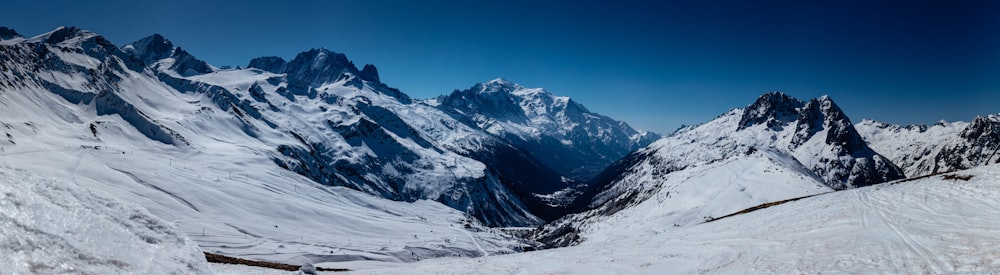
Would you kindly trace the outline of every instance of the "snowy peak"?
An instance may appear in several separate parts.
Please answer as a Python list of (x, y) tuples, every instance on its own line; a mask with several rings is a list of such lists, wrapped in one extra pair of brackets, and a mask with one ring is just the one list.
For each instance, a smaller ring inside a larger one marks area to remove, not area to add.
[(801, 146), (818, 133), (826, 130), (825, 144), (843, 147), (848, 152), (866, 151), (867, 147), (847, 116), (835, 102), (827, 95), (804, 102), (780, 92), (770, 92), (762, 95), (744, 110), (739, 123), (738, 130), (743, 130), (758, 125), (765, 125), (767, 129), (780, 132), (787, 126), (794, 126), (794, 135), (791, 141), (791, 147)]
[(159, 34), (155, 34), (141, 39), (127, 45), (122, 49), (126, 52), (134, 55), (145, 63), (148, 64), (153, 64), (160, 60), (171, 56), (175, 47), (171, 42)]
[[(327, 84), (353, 77), (381, 86), (380, 78), (376, 67), (368, 63), (362, 70), (358, 70), (354, 63), (348, 59), (345, 54), (333, 52), (324, 48), (312, 49), (298, 54), (289, 62), (279, 57), (273, 56), (260, 57), (252, 59), (247, 68), (255, 68), (274, 73), (284, 74), (298, 86), (303, 89), (310, 87), (315, 88)], [(401, 98), (409, 98), (404, 95), (397, 95)], [(386, 87), (380, 87), (389, 90), (393, 89)]]
[(98, 35), (86, 30), (82, 30), (76, 27), (70, 27), (60, 26), (52, 31), (33, 37), (27, 41), (30, 43), (44, 43), (53, 45), (63, 43), (72, 43), (79, 44), (80, 41), (94, 37)]
[(511, 93), (524, 87), (519, 84), (510, 81), (503, 78), (497, 78), (486, 82), (477, 84), (480, 88), (480, 93), (485, 93), (502, 92)]
[(23, 37), (14, 30), (6, 27), (0, 27), (0, 40), (7, 40), (17, 38), (21, 38)]
[(355, 65), (344, 54), (333, 52), (323, 48), (319, 48), (300, 53), (291, 61), (287, 65), (285, 71), (289, 77), (302, 81), (308, 85), (314, 87), (318, 87), (324, 84), (331, 83), (347, 77), (350, 75), (358, 76), (359, 72)]
[(554, 95), (541, 88), (529, 88), (502, 78), (498, 78), (483, 83), (479, 83), (465, 90), (458, 90), (437, 99), (437, 107), (487, 132), (525, 149), (539, 159), (552, 165), (557, 172), (580, 181), (586, 181), (629, 152), (642, 147), (659, 138), (658, 135), (637, 131), (625, 123), (591, 112), (568, 97)]
[(196, 58), (192, 55), (179, 47), (174, 46), (169, 40), (158, 34), (157, 33), (129, 44), (122, 47), (123, 51), (132, 55), (141, 60), (147, 65), (155, 68), (164, 69), (175, 72), (183, 76), (190, 76), (209, 73), (216, 70), (207, 63)]
[(58, 47), (63, 51), (72, 51), (78, 53), (82, 53), (98, 59), (102, 59), (110, 55), (122, 55), (115, 45), (98, 34), (85, 30), (74, 27), (59, 27), (54, 30), (47, 33), (36, 36), (24, 41), (24, 43), (40, 43)]

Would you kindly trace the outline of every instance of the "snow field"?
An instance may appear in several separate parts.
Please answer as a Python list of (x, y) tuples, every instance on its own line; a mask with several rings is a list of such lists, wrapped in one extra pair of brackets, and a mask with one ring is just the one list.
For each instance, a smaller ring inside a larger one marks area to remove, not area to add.
[(11, 169), (5, 161), (0, 163), (0, 221), (0, 251), (0, 268), (4, 273), (21, 274), (77, 273), (92, 274), (207, 274), (211, 272), (200, 249), (175, 226), (154, 216), (139, 206), (123, 202), (81, 187), (60, 177), (43, 177), (23, 170)]

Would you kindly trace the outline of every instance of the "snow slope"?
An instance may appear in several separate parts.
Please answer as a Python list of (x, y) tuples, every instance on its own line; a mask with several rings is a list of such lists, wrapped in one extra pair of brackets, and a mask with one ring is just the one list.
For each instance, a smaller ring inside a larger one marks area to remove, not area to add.
[(40, 274), (71, 273), (94, 274), (208, 274), (212, 273), (201, 251), (178, 227), (154, 216), (139, 206), (123, 202), (81, 187), (63, 177), (40, 176), (27, 171), (10, 168), (4, 160), (0, 165), (0, 250), (0, 270), (8, 274)]
[[(561, 246), (599, 239), (620, 238), (644, 233), (644, 231), (693, 226), (747, 208), (765, 203), (834, 191), (807, 169), (790, 157), (780, 152), (771, 150), (757, 150), (743, 155), (735, 156), (669, 173), (662, 172), (661, 163), (654, 161), (644, 161), (632, 166), (633, 172), (623, 175), (618, 186), (633, 186), (627, 190), (615, 190), (616, 197), (600, 197), (594, 209), (573, 215), (544, 226), (539, 235), (548, 246)], [(624, 215), (634, 215), (636, 220), (622, 220)]]
[[(44, 177), (64, 177), (86, 189), (99, 190), (126, 201), (142, 205), (156, 216), (175, 223), (206, 251), (253, 259), (296, 264), (318, 260), (369, 259), (385, 261), (407, 261), (447, 255), (471, 256), (517, 252), (525, 244), (508, 234), (482, 226), (477, 219), (441, 203), (418, 198), (408, 201), (394, 201), (341, 186), (320, 185), (310, 178), (280, 167), (275, 160), (284, 157), (275, 149), (282, 144), (298, 144), (308, 136), (273, 130), (265, 117), (253, 118), (255, 106), (267, 108), (266, 103), (254, 102), (248, 90), (256, 75), (268, 78), (275, 75), (257, 70), (219, 71), (201, 78), (223, 85), (236, 74), (247, 78), (229, 83), (244, 92), (236, 96), (225, 89), (145, 67), (142, 62), (93, 33), (74, 28), (60, 28), (52, 32), (0, 46), (0, 106), (0, 158), (14, 168), (30, 171)], [(465, 172), (466, 178), (486, 173), (482, 164), (458, 161), (427, 168), (438, 175)], [(439, 161), (465, 160), (452, 151), (432, 151)], [(337, 86), (342, 94), (358, 91)], [(318, 110), (324, 106), (312, 105), (304, 106)]]
[[(896, 182), (819, 195), (712, 222), (687, 227), (651, 226), (634, 229), (630, 234), (614, 234), (610, 228), (603, 239), (593, 239), (578, 246), (500, 256), (471, 259), (435, 259), (412, 264), (390, 266), (357, 264), (351, 267), (363, 274), (460, 274), (473, 270), (477, 273), (648, 274), (681, 274), (704, 273), (722, 274), (859, 273), (894, 274), (933, 273), (987, 273), (1000, 269), (1000, 220), (995, 219), (1000, 213), (1000, 166), (993, 165), (905, 182)], [(622, 224), (646, 220), (647, 213), (623, 211), (612, 217)], [(943, 178), (948, 175), (958, 176), (969, 180)]]

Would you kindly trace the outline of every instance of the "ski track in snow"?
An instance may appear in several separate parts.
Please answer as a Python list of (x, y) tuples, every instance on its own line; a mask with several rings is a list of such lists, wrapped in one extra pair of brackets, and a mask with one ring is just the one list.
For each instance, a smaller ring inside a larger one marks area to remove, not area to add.
[(124, 170), (117, 169), (109, 167), (111, 169), (119, 172), (129, 177), (135, 182), (161, 192), (166, 195), (167, 195), (197, 212), (201, 212), (198, 208), (188, 201), (182, 197), (161, 188), (153, 184), (148, 183), (132, 173)]
[(453, 230), (457, 231), (468, 237), (475, 246), (477, 249), (481, 254), (481, 256), (489, 256), (490, 254), (482, 247), (474, 236), (469, 232), (468, 231), (456, 228), (453, 228)]

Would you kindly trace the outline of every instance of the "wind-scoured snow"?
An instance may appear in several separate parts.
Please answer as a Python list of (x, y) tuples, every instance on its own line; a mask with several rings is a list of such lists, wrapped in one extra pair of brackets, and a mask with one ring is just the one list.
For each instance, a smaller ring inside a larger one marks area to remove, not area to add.
[(617, 227), (607, 228), (604, 238), (594, 238), (577, 246), (509, 255), (471, 259), (435, 259), (407, 265), (365, 265), (361, 263), (351, 266), (362, 274), (458, 274), (472, 270), (481, 273), (608, 274), (685, 274), (702, 273), (723, 274), (874, 273), (878, 274), (919, 273), (988, 273), (1000, 268), (1000, 220), (995, 219), (1000, 213), (1000, 166), (989, 166), (911, 181), (870, 186), (815, 196), (707, 223), (678, 228), (644, 222), (651, 213), (636, 211), (623, 211), (609, 218), (620, 224), (639, 223), (629, 234), (616, 234)]
[(0, 250), (0, 271), (9, 274), (61, 274), (65, 273), (100, 274), (208, 274), (212, 272), (199, 248), (175, 225), (154, 216), (141, 207), (112, 198), (81, 187), (64, 177), (42, 176), (26, 171), (10, 168), (5, 160), (0, 165)]

